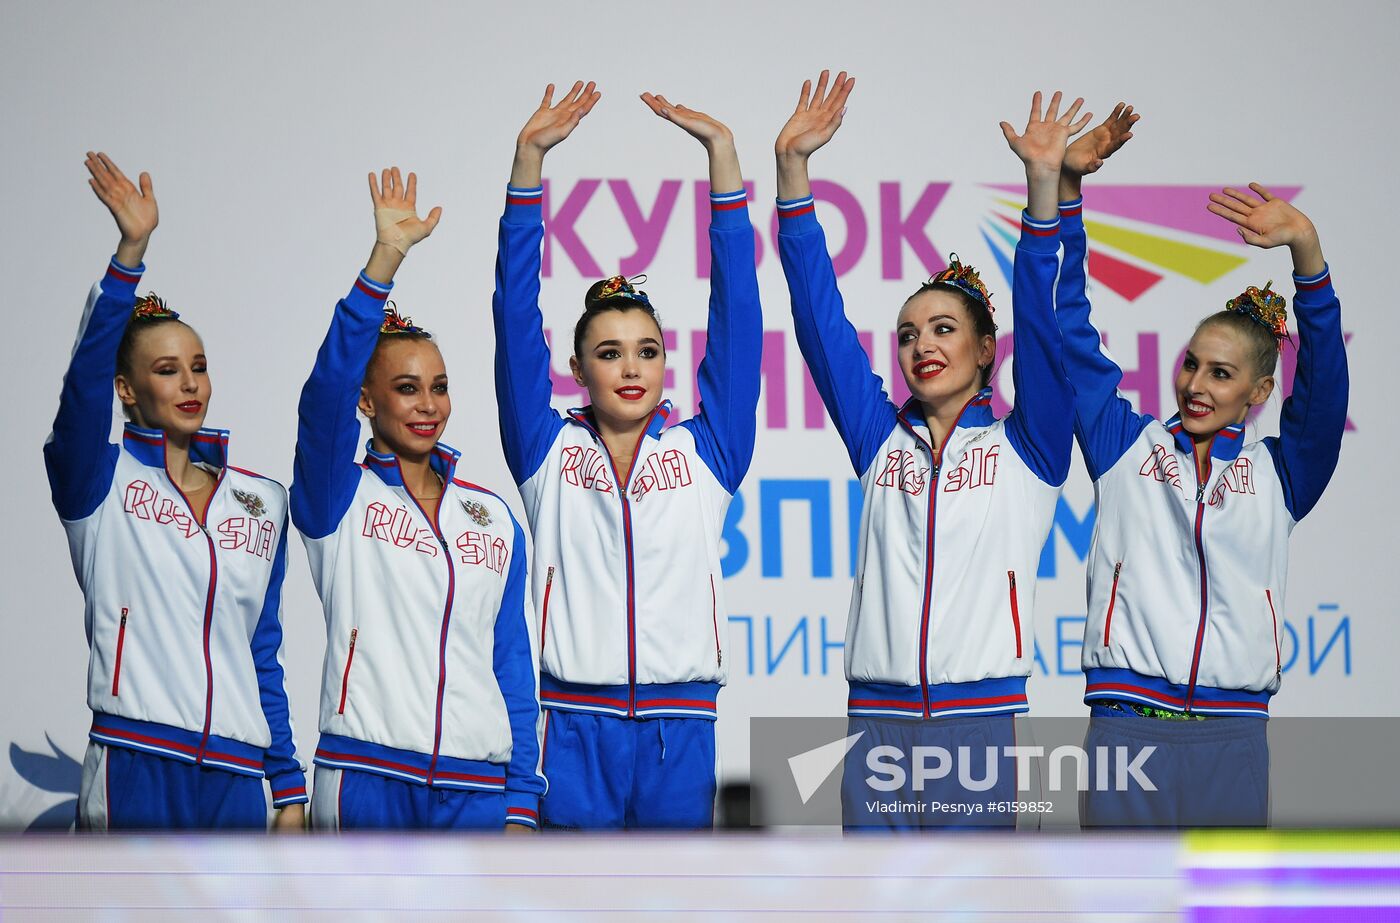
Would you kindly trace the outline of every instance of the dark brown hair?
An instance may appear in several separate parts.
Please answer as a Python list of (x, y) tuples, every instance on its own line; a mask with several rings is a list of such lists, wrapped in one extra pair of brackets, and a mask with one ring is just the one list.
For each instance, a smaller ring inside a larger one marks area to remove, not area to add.
[(575, 325), (573, 344), (575, 357), (582, 357), (582, 344), (588, 328), (594, 318), (606, 311), (627, 311), (634, 310), (643, 312), (656, 323), (659, 333), (662, 329), (661, 321), (657, 312), (648, 302), (621, 293), (599, 298), (599, 293), (608, 280), (601, 280), (591, 285), (584, 297), (584, 311)]

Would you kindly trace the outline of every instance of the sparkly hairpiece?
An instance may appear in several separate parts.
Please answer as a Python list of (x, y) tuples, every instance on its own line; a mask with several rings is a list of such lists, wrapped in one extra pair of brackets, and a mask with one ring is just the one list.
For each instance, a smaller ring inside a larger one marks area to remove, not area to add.
[(165, 301), (153, 293), (149, 293), (145, 296), (138, 298), (132, 311), (131, 320), (137, 320), (179, 319), (179, 313), (168, 308)]
[(974, 267), (961, 263), (956, 253), (950, 253), (948, 267), (930, 277), (921, 287), (927, 288), (937, 285), (947, 285), (956, 288), (982, 303), (993, 314), (995, 309), (990, 300), (990, 295), (978, 272)]
[(635, 285), (644, 283), (647, 279), (646, 274), (640, 274), (629, 280), (621, 275), (614, 276), (604, 280), (602, 285), (594, 299), (595, 302), (610, 298), (624, 298), (638, 302), (650, 308), (651, 304), (646, 293), (635, 288)]
[(1272, 279), (1261, 289), (1256, 286), (1250, 286), (1242, 293), (1226, 302), (1226, 310), (1245, 315), (1270, 331), (1279, 342), (1280, 350), (1283, 340), (1288, 337), (1286, 299), (1282, 296), (1272, 291)]
[(431, 339), (432, 335), (426, 330), (413, 324), (411, 318), (399, 314), (393, 301), (386, 301), (384, 309), (384, 319), (380, 329), (380, 334), (412, 334)]

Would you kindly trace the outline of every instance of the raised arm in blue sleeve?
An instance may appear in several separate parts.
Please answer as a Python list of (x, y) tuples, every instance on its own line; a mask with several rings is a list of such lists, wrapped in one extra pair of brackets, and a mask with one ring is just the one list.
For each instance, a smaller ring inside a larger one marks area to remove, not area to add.
[(684, 424), (696, 438), (698, 452), (729, 493), (735, 493), (749, 468), (754, 449), (762, 347), (762, 320), (755, 264), (754, 234), (747, 207), (746, 193), (742, 190), (723, 194), (711, 193), (711, 223), (709, 232), (712, 256), (712, 272), (706, 351), (697, 373), (701, 402), (699, 414)]
[(384, 302), (392, 287), (370, 279), (362, 272), (347, 296), (337, 304), (328, 333), (319, 350), (314, 367), (302, 391), (298, 408), (298, 430), (290, 502), (292, 522), (310, 539), (322, 538), (332, 533), (349, 508), (361, 474), (355, 462), (360, 446), (360, 424), (356, 412), (365, 371), (375, 348), (384, 316)]
[(78, 521), (94, 513), (110, 488), (119, 451), (109, 440), (112, 423), (113, 389), (117, 349), (135, 303), (135, 290), (146, 267), (127, 268), (112, 258), (103, 279), (90, 291), (68, 369), (64, 376), (58, 411), (43, 450), (53, 503), (62, 520)]
[(512, 736), (511, 756), (506, 771), (506, 822), (538, 827), (539, 801), (547, 789), (541, 766), (541, 731), (536, 650), (532, 629), (534, 617), (527, 600), (526, 544), (522, 528), (512, 515), (514, 537), (505, 591), (495, 624), (493, 658), (494, 672), (507, 709)]
[(1339, 302), (1331, 283), (1330, 270), (1326, 268), (1313, 277), (1294, 277), (1296, 293), (1294, 310), (1299, 342), (1296, 372), (1291, 395), (1282, 404), (1279, 436), (1265, 439), (1283, 486), (1286, 505), (1295, 521), (1302, 519), (1318, 502), (1336, 467), (1347, 416), (1349, 377)]
[(495, 374), (499, 422), (505, 458), (517, 485), (526, 481), (541, 465), (564, 420), (551, 408), (550, 352), (543, 333), (543, 321), (539, 305), (542, 237), (542, 187), (523, 189), (508, 186), (505, 211), (500, 221), (493, 314), (496, 341)]
[(304, 768), (297, 760), (285, 683), (285, 674), (282, 656), (283, 634), (281, 614), (282, 590), (286, 570), (288, 521), (284, 517), (274, 559), (273, 568), (261, 613), (253, 634), (250, 647), (258, 679), (261, 706), (269, 728), (271, 742), (265, 753), (265, 772), (269, 780), (274, 808), (308, 801)]
[(1065, 374), (1075, 394), (1075, 431), (1091, 477), (1096, 480), (1111, 468), (1142, 431), (1150, 419), (1138, 413), (1118, 391), (1123, 372), (1104, 351), (1099, 333), (1090, 320), (1090, 304), (1087, 292), (1087, 240), (1083, 224), (1082, 199), (1060, 204), (1061, 236), (1064, 252), (1056, 294), (1056, 314), (1061, 333)]
[(1054, 293), (1059, 264), (1059, 221), (1040, 222), (1023, 213), (1021, 238), (1016, 251), (1013, 278), (1013, 332), (1014, 353), (1012, 364), (1015, 404), (1006, 421), (1007, 436), (1016, 451), (1044, 483), (1061, 487), (1068, 475), (1073, 437), (1074, 394), (1064, 374), (1061, 338), (1054, 311)]
[(864, 472), (897, 422), (897, 409), (885, 393), (881, 379), (875, 374), (854, 328), (847, 319), (822, 228), (816, 220), (814, 199), (778, 200), (780, 257), (789, 288), (797, 341), (821, 397), (843, 441), (857, 476)]

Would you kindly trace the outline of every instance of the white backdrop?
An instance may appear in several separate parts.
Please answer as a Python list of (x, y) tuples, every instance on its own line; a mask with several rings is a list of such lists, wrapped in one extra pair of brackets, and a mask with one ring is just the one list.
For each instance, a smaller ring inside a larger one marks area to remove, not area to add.
[[(145, 278), (205, 336), (216, 391), (208, 422), (232, 429), (234, 462), (289, 482), (297, 396), (336, 299), (348, 289), (374, 238), (364, 174), (389, 163), (418, 171), (423, 204), (445, 206), (442, 226), (407, 260), (394, 295), (402, 309), (438, 333), (453, 379), (454, 415), (444, 440), (464, 450), (463, 471), (518, 505), (496, 438), (489, 311), (496, 228), (515, 135), (547, 83), (596, 78), (604, 100), (546, 164), (554, 226), (544, 298), (547, 327), (569, 329), (587, 284), (602, 273), (642, 271), (674, 339), (671, 394), (686, 415), (693, 410), (692, 333), (704, 329), (706, 282), (697, 276), (696, 184), (706, 177), (703, 150), (635, 99), (648, 88), (718, 116), (735, 130), (763, 242), (759, 270), (769, 344), (758, 447), (728, 555), (732, 684), (719, 701), (726, 777), (746, 776), (748, 716), (840, 714), (844, 701), (840, 646), (849, 591), (848, 464), (833, 430), (809, 409), (772, 235), (773, 142), (804, 78), (829, 65), (859, 76), (845, 127), (812, 168), (835, 203), (821, 206), (834, 247), (847, 247), (841, 282), (855, 326), (873, 334), (876, 369), (887, 375), (896, 307), (948, 249), (974, 263), (1009, 308), (1003, 236), (1021, 169), (995, 124), (1023, 120), (1032, 89), (1064, 87), (1102, 115), (1121, 97), (1145, 114), (1134, 141), (1088, 186), (1092, 244), (1099, 253), (1094, 315), (1120, 360), (1143, 370), (1141, 402), (1172, 412), (1170, 377), (1193, 322), (1248, 284), (1289, 278), (1288, 254), (1246, 249), (1204, 213), (1204, 188), (1257, 180), (1287, 188), (1318, 225), (1343, 301), (1352, 377), (1351, 421), (1338, 471), (1323, 502), (1295, 532), (1282, 655), (1288, 668), (1274, 714), (1395, 714), (1397, 626), (1387, 580), (1393, 569), (1397, 496), (1386, 462), (1398, 446), (1383, 408), (1394, 341), (1392, 258), (1385, 226), (1400, 134), (1385, 107), (1398, 82), (1392, 50), (1400, 9), (1389, 2), (1131, 5), (998, 3), (755, 4), (716, 0), (703, 12), (640, 3), (570, 4), (7, 4), (0, 44), (6, 208), (0, 223), (10, 330), (0, 341), (12, 391), (0, 410), (11, 445), (3, 483), (5, 592), (0, 640), (0, 826), (70, 818), (87, 723), (82, 609), (40, 458), (84, 296), (115, 246), (115, 226), (84, 184), (83, 152), (103, 148), (128, 172), (151, 171), (162, 213)], [(1032, 706), (1039, 714), (1081, 714), (1078, 660), (1090, 485), (1076, 466), (1036, 606)], [(294, 543), (284, 603), (290, 693), (303, 758), (314, 750), (323, 623), (300, 544)], [(808, 528), (825, 496), (830, 518)], [(1010, 374), (999, 374), (999, 399), (1009, 398)]]

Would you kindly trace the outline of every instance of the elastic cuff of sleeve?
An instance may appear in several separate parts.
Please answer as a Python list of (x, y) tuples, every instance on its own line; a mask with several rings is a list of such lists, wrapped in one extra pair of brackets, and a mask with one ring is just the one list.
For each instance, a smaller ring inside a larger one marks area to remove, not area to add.
[(780, 232), (796, 233), (818, 227), (815, 209), (815, 199), (811, 195), (796, 199), (778, 199), (776, 203)]
[(506, 796), (507, 805), (506, 818), (506, 823), (514, 823), (534, 828), (539, 827), (539, 796), (531, 793), (507, 791)]
[(347, 303), (363, 302), (367, 300), (375, 302), (380, 308), (393, 288), (393, 282), (382, 283), (368, 277), (362, 270), (347, 298)]
[(1083, 226), (1083, 200), (1082, 197), (1070, 201), (1059, 203), (1059, 213), (1062, 223), (1062, 231), (1077, 230)]
[(748, 210), (747, 193), (743, 188), (737, 191), (722, 193), (710, 192), (711, 225), (722, 227), (747, 226), (750, 222)]
[(144, 262), (134, 268), (127, 267), (117, 261), (115, 255), (110, 261), (106, 272), (102, 281), (104, 290), (109, 291), (124, 288), (128, 289), (133, 293), (146, 269)]
[(272, 799), (273, 807), (278, 808), (297, 803), (306, 803), (309, 799), (307, 792), (304, 774), (300, 770), (271, 776), (269, 780), (272, 793)]
[(1330, 284), (1330, 267), (1324, 263), (1324, 269), (1321, 273), (1311, 276), (1304, 277), (1294, 273), (1293, 278), (1295, 288), (1299, 293), (1320, 290)]
[(1021, 217), (1021, 235), (1018, 248), (1036, 252), (1054, 252), (1059, 248), (1060, 218), (1045, 221), (1035, 219), (1023, 210)]
[(542, 220), (543, 186), (526, 188), (507, 185), (504, 219), (513, 223), (535, 223)]

